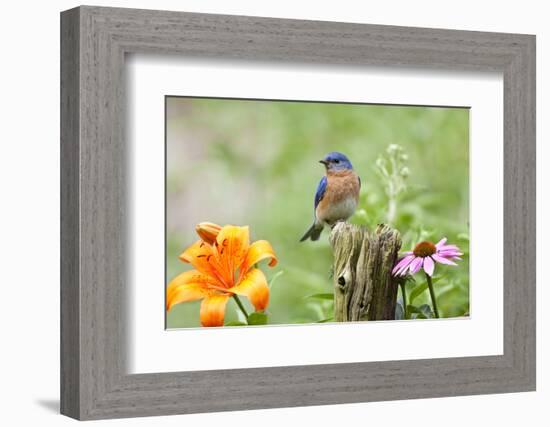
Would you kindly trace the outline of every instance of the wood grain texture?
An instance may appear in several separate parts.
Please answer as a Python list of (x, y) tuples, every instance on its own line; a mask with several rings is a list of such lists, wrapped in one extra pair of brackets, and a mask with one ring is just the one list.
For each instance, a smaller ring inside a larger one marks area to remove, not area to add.
[[(61, 280), (61, 407), (64, 414), (80, 419), (94, 419), (250, 409), (535, 390), (535, 37), (527, 35), (491, 33), (232, 16), (108, 8), (82, 7), (62, 13), (61, 173), (61, 245), (62, 249)], [(126, 216), (128, 198), (125, 129), (125, 97), (124, 58), (127, 53), (175, 54), (193, 57), (291, 62), (297, 67), (306, 63), (353, 67), (380, 65), (457, 70), (501, 71), (504, 76), (504, 187), (504, 355), (496, 356), (209, 371), (128, 375), (126, 367), (125, 297), (131, 278), (126, 253), (129, 237)]]
[(79, 271), (79, 144), (79, 108), (80, 84), (78, 76), (80, 67), (79, 58), (79, 10), (72, 10), (67, 12), (61, 23), (61, 77), (62, 99), (60, 115), (62, 125), (60, 131), (61, 140), (60, 155), (60, 162), (62, 166), (60, 219), (61, 235), (61, 297), (60, 301), (61, 321), (60, 353), (61, 357), (60, 381), (61, 391), (61, 412), (76, 418), (80, 411), (80, 387), (79, 376), (80, 372), (79, 341), (80, 306)]
[(343, 222), (339, 222), (333, 227), (329, 239), (332, 247), (334, 259), (333, 268), (334, 294), (334, 322), (341, 322), (375, 320), (395, 320), (398, 284), (391, 276), (392, 269), (395, 264), (401, 244), (401, 238), (399, 232), (386, 225), (381, 224), (372, 232), (363, 227)]

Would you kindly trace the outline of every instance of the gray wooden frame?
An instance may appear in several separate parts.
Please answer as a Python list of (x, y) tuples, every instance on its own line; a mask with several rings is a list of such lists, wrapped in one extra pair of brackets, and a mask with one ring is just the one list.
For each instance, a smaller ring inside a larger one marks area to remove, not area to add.
[[(94, 419), (329, 404), (535, 390), (535, 36), (477, 32), (156, 11), (91, 7), (84, 6), (61, 13), (61, 413), (80, 419)], [(458, 70), (486, 70), (504, 73), (504, 355), (498, 356), (417, 360), (128, 375), (125, 369), (126, 354), (125, 295), (127, 268), (125, 260), (127, 230), (126, 223), (125, 87), (124, 74), (125, 54), (134, 52), (205, 57), (254, 59), (353, 66), (382, 65)]]

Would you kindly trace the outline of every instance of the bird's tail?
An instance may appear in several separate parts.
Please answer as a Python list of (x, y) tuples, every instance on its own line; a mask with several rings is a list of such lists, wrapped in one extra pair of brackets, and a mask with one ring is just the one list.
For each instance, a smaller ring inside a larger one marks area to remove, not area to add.
[(323, 226), (314, 222), (313, 224), (306, 232), (300, 240), (301, 243), (309, 238), (313, 241), (314, 241), (318, 240), (323, 230)]

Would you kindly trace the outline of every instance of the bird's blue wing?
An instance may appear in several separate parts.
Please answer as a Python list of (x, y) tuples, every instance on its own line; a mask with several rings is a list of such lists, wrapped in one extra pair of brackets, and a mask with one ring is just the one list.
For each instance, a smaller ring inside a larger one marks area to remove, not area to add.
[(319, 183), (317, 189), (315, 196), (315, 200), (314, 204), (315, 210), (322, 199), (325, 193), (327, 186), (327, 178), (328, 177), (324, 176), (323, 177)]

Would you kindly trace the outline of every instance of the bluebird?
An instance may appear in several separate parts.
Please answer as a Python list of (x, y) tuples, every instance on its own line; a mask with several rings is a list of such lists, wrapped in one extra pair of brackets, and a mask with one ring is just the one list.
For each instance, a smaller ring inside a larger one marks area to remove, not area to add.
[(344, 221), (353, 215), (356, 209), (358, 202), (361, 184), (360, 178), (355, 172), (350, 161), (344, 154), (337, 152), (331, 152), (325, 156), (325, 158), (319, 162), (325, 166), (326, 174), (320, 181), (315, 195), (314, 206), (314, 220), (313, 224), (299, 241), (304, 241), (309, 238), (313, 241), (318, 240), (325, 225), (333, 226), (337, 221)]

